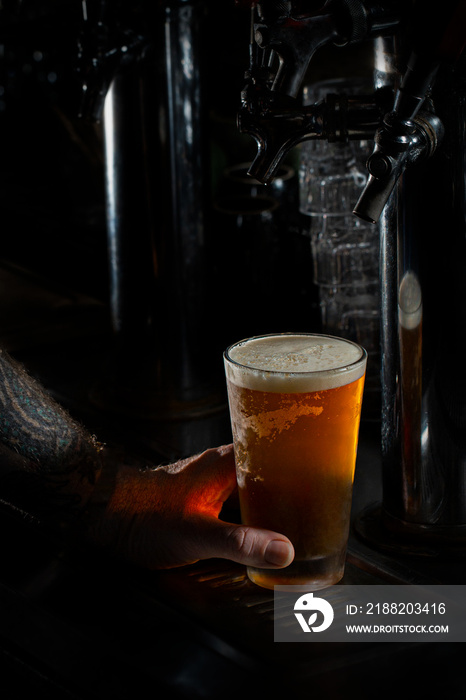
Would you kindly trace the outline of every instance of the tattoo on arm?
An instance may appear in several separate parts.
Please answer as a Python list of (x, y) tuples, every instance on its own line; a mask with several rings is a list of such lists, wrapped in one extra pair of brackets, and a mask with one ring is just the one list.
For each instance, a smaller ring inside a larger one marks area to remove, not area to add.
[(29, 376), (25, 369), (5, 352), (0, 350), (0, 442), (3, 446), (0, 462), (0, 498), (42, 519), (65, 520), (73, 519), (85, 504), (91, 493), (100, 468), (100, 445), (60, 406), (51, 398), (36, 380)]

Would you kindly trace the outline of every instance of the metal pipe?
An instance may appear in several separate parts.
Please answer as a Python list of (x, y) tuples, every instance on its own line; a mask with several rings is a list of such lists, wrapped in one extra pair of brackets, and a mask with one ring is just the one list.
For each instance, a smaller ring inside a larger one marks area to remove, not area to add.
[[(399, 547), (406, 551), (436, 554), (466, 551), (466, 388), (463, 356), (466, 350), (466, 270), (465, 217), (465, 140), (466, 98), (464, 87), (466, 64), (462, 59), (455, 67), (445, 66), (432, 96), (436, 109), (445, 126), (445, 142), (434, 157), (402, 175), (383, 212), (380, 224), (381, 240), (382, 328), (382, 445), (383, 477), (382, 532), (371, 532), (363, 516), (358, 525), (359, 532), (390, 548)], [(379, 50), (388, 48), (379, 44)]]
[(176, 418), (209, 413), (225, 403), (219, 396), (216, 366), (211, 354), (216, 347), (209, 339), (214, 327), (209, 305), (209, 273), (206, 238), (208, 194), (210, 185), (208, 140), (202, 60), (204, 45), (205, 6), (203, 2), (179, 0), (165, 3), (151, 28), (153, 41), (145, 59), (115, 77), (105, 103), (103, 121), (104, 128), (111, 312), (117, 343), (118, 396), (112, 390), (108, 405), (148, 417)]

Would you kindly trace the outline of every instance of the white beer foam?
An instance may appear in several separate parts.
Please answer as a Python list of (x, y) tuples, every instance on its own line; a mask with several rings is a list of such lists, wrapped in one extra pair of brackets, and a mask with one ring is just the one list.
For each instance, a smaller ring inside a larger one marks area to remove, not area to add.
[(285, 334), (281, 335), (258, 337), (243, 341), (227, 349), (225, 366), (227, 379), (237, 385), (246, 388), (272, 392), (309, 392), (338, 387), (357, 380), (365, 373), (366, 354), (358, 345), (346, 340), (329, 336), (298, 334)]

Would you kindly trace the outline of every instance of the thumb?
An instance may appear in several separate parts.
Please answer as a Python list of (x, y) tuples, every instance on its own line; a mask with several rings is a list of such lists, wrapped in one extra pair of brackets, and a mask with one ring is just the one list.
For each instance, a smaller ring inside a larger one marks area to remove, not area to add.
[(281, 568), (290, 564), (294, 557), (294, 548), (289, 539), (283, 535), (269, 530), (224, 522), (215, 518), (209, 518), (209, 524), (203, 543), (207, 551), (203, 553), (204, 557), (222, 558), (229, 559), (238, 563), (259, 568)]

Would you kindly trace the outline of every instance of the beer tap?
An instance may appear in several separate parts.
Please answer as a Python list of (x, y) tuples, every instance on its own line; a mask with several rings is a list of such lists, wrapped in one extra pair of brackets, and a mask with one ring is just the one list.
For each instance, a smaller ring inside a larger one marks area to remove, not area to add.
[(79, 66), (83, 98), (80, 116), (102, 121), (109, 281), (109, 303), (114, 342), (102, 380), (92, 391), (93, 401), (101, 408), (123, 414), (139, 415), (148, 420), (192, 419), (220, 411), (225, 406), (211, 347), (205, 352), (202, 345), (212, 328), (207, 286), (209, 282), (206, 238), (209, 184), (209, 145), (206, 125), (207, 105), (203, 56), (207, 26), (206, 6), (197, 0), (115, 0), (84, 0), (83, 26), (79, 47)]
[(375, 148), (367, 162), (369, 176), (368, 181), (353, 211), (360, 218), (373, 223), (377, 222), (396, 183), (406, 168), (434, 154), (443, 139), (444, 133), (443, 125), (434, 112), (433, 107), (428, 97), (434, 83), (441, 63), (455, 61), (463, 50), (465, 38), (456, 28), (461, 17), (459, 13), (464, 12), (464, 3), (454, 3), (455, 7), (446, 24), (436, 17), (436, 28), (422, 20), (413, 40), (414, 48), (411, 53), (403, 79), (395, 97), (393, 110), (386, 115), (375, 136)]
[(425, 111), (420, 113), (416, 116), (412, 114), (406, 119), (401, 118), (396, 108), (386, 115), (381, 126), (377, 131), (375, 137), (375, 149), (367, 161), (367, 167), (369, 174), (368, 181), (353, 211), (358, 217), (371, 223), (376, 223), (396, 183), (406, 168), (425, 158), (429, 158), (437, 149), (443, 138), (444, 130), (442, 123), (434, 113)]
[[(238, 122), (240, 130), (251, 135), (257, 142), (258, 152), (249, 172), (255, 178), (265, 183), (269, 183), (286, 153), (296, 144), (309, 138), (327, 138), (331, 140), (372, 137), (380, 116), (377, 112), (377, 105), (371, 105), (372, 113), (368, 121), (368, 99), (357, 105), (356, 97), (351, 109), (348, 113), (347, 104), (335, 100), (319, 105), (303, 108), (298, 99), (298, 93), (311, 60), (318, 49), (331, 43), (341, 46), (359, 42), (366, 38), (393, 31), (399, 22), (400, 8), (398, 2), (376, 3), (368, 6), (360, 0), (329, 0), (318, 10), (313, 9), (314, 3), (304, 3), (305, 7), (297, 7), (295, 3), (276, 0), (265, 0), (251, 9), (250, 65), (246, 75), (247, 82), (242, 94)], [(351, 128), (347, 128), (341, 119), (351, 113)], [(337, 121), (341, 126), (337, 129), (333, 128)]]
[[(466, 345), (464, 287), (466, 276), (466, 251), (464, 246), (465, 178), (465, 89), (466, 63), (464, 55), (466, 2), (446, 1), (435, 17), (416, 12), (391, 45), (376, 46), (377, 82), (393, 85), (395, 95), (392, 110), (387, 114), (376, 136), (374, 152), (369, 159), (370, 178), (354, 212), (369, 221), (379, 220), (381, 299), (381, 442), (383, 493), (382, 507), (363, 513), (356, 527), (361, 536), (386, 550), (432, 556), (463, 556), (466, 549), (466, 471), (465, 410), (460, 368)], [(441, 243), (433, 232), (440, 230), (448, 233)], [(400, 77), (399, 69), (408, 66)]]
[[(360, 516), (356, 528), (361, 536), (385, 550), (447, 556), (466, 553), (466, 446), (465, 399), (461, 379), (466, 340), (466, 262), (465, 231), (466, 105), (466, 0), (447, 0), (433, 13), (425, 11), (422, 3), (328, 2), (319, 9), (309, 0), (301, 0), (307, 12), (292, 2), (273, 3), (262, 0), (255, 8), (251, 40), (250, 63), (239, 116), (239, 128), (255, 137), (259, 149), (249, 173), (267, 183), (290, 147), (306, 139), (350, 140), (362, 127), (371, 109), (372, 124), (377, 120), (377, 108), (386, 99), (388, 106), (369, 138), (375, 137), (375, 149), (368, 162), (369, 176), (366, 188), (354, 210), (359, 217), (379, 224), (381, 298), (380, 302), (381, 370), (381, 442), (383, 503)], [(303, 108), (298, 101), (298, 90), (313, 54), (324, 44), (343, 44), (374, 37), (374, 94), (361, 103), (329, 94), (322, 102)], [(437, 231), (445, 231), (444, 240), (440, 240)]]

